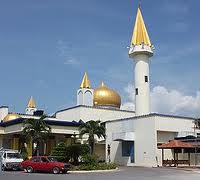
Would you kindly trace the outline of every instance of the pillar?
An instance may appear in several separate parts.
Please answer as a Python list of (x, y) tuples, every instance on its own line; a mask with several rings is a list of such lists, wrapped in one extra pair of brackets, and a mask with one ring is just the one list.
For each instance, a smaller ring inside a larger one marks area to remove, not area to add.
[(28, 158), (31, 158), (32, 156), (33, 147), (32, 138), (27, 144), (27, 148)]
[(19, 150), (19, 137), (15, 137), (14, 135), (12, 142), (12, 149), (15, 150)]

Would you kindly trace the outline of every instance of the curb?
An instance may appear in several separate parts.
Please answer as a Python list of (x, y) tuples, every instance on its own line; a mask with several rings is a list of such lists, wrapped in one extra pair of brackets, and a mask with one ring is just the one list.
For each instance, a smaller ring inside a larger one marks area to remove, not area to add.
[(115, 168), (117, 169), (103, 170), (97, 170), (83, 171), (69, 171), (67, 172), (71, 174), (84, 173), (99, 173), (110, 172), (114, 172), (119, 171), (119, 168)]

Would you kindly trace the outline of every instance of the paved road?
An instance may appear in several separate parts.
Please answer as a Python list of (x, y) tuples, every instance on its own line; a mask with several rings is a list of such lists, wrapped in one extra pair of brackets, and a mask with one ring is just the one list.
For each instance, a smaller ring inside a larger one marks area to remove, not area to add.
[(200, 178), (200, 172), (198, 173), (190, 171), (177, 170), (173, 169), (155, 168), (147, 168), (131, 167), (129, 168), (120, 168), (120, 170), (116, 172), (98, 173), (94, 173), (72, 174), (62, 174), (58, 175), (48, 174), (41, 174), (37, 173), (29, 174), (22, 172), (5, 172), (1, 177), (0, 175), (0, 180), (199, 180)]

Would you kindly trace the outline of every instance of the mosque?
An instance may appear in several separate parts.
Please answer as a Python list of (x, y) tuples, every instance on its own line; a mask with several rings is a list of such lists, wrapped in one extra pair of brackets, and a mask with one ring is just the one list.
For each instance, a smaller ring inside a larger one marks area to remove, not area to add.
[[(161, 165), (163, 156), (161, 151), (158, 146), (173, 139), (191, 136), (196, 137), (200, 135), (200, 131), (194, 128), (194, 124), (195, 118), (179, 116), (158, 114), (150, 112), (150, 88), (149, 65), (150, 59), (153, 55), (154, 48), (150, 40), (143, 18), (140, 7), (138, 7), (133, 34), (129, 51), (129, 57), (133, 60), (134, 66), (135, 88), (135, 111), (129, 111), (120, 109), (121, 103), (121, 98), (119, 94), (102, 82), (96, 89), (92, 89), (87, 73), (85, 73), (79, 89), (77, 91), (77, 102), (76, 106), (65, 109), (55, 112), (53, 116), (49, 116), (45, 119), (46, 123), (50, 125), (52, 129), (51, 136), (43, 146), (42, 150), (45, 154), (49, 154), (53, 148), (58, 142), (63, 141), (67, 144), (72, 144), (76, 138), (76, 143), (85, 143), (87, 139), (79, 139), (79, 127), (81, 122), (86, 122), (90, 120), (99, 120), (106, 123), (106, 139), (97, 139), (95, 146), (95, 153), (103, 160), (129, 166), (156, 166)], [(23, 129), (23, 121), (28, 118), (36, 119), (41, 117), (43, 111), (37, 109), (34, 99), (31, 96), (24, 114), (15, 112), (10, 112), (8, 106), (0, 106), (0, 147), (16, 149), (20, 149), (20, 135)], [(26, 145), (29, 156), (33, 153), (34, 144), (31, 142)], [(166, 150), (165, 158), (173, 159), (173, 150)], [(184, 151), (179, 157), (184, 159)], [(110, 146), (110, 151), (107, 150)]]

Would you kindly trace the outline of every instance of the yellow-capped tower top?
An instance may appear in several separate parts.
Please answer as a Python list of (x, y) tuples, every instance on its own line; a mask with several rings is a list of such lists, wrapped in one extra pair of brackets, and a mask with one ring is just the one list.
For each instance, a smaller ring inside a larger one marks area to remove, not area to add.
[(81, 83), (80, 88), (86, 88), (90, 89), (91, 87), (89, 79), (87, 73), (85, 72), (83, 79)]
[(146, 28), (143, 18), (141, 11), (140, 5), (139, 5), (137, 13), (136, 18), (134, 29), (131, 41), (131, 47), (134, 46), (143, 44), (149, 46), (151, 46), (152, 45)]
[(29, 99), (28, 106), (26, 107), (31, 108), (36, 108), (36, 104), (32, 96), (31, 95), (30, 101)]

